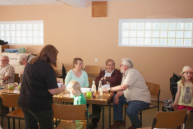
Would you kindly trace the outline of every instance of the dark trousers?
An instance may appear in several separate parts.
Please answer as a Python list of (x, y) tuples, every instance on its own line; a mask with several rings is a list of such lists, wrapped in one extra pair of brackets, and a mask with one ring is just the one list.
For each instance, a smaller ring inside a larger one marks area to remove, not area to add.
[(40, 112), (32, 112), (31, 110), (23, 109), (22, 109), (24, 114), (25, 122), (25, 129), (38, 129), (38, 124), (36, 123), (39, 123), (40, 129), (53, 129), (53, 112), (52, 110)]
[(97, 117), (98, 118), (92, 118), (92, 123), (96, 123), (99, 122), (100, 118), (101, 109), (101, 105), (93, 104), (92, 107), (92, 111), (93, 115)]

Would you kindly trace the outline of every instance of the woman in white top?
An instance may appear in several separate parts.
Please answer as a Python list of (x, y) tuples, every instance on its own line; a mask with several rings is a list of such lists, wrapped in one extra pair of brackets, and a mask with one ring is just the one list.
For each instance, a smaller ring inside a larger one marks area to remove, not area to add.
[(83, 70), (82, 71), (83, 67), (83, 60), (80, 58), (74, 58), (73, 63), (74, 68), (69, 71), (66, 76), (65, 80), (65, 84), (66, 86), (68, 85), (70, 81), (75, 80), (73, 81), (78, 81), (80, 83), (81, 87), (82, 88), (87, 87), (89, 86), (88, 77), (87, 73)]

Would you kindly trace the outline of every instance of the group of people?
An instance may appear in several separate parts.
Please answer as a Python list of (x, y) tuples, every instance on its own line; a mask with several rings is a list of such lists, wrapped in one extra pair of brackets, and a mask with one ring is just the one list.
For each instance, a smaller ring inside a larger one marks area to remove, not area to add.
[[(41, 51), (38, 56), (29, 61), (26, 66), (24, 71), (18, 104), (21, 106), (24, 113), (25, 121), (25, 129), (38, 129), (38, 122), (41, 129), (53, 129), (53, 113), (52, 109), (53, 95), (58, 94), (62, 92), (67, 88), (74, 96), (74, 105), (86, 104), (86, 100), (80, 89), (82, 87), (89, 87), (88, 77), (87, 73), (83, 69), (83, 60), (80, 58), (74, 58), (73, 63), (74, 68), (69, 71), (65, 79), (65, 85), (57, 86), (56, 76), (54, 70), (51, 66), (56, 66), (58, 51), (54, 46), (50, 45), (46, 45)], [(128, 129), (135, 129), (140, 127), (140, 121), (137, 113), (150, 105), (151, 99), (150, 93), (143, 77), (140, 72), (133, 68), (133, 62), (128, 58), (122, 58), (120, 66), (120, 70), (115, 69), (115, 62), (111, 59), (106, 60), (106, 69), (100, 72), (98, 76), (95, 80), (97, 87), (100, 81), (109, 88), (103, 89), (103, 92), (113, 92), (115, 93), (113, 97), (114, 123), (111, 127), (112, 129), (116, 129), (124, 125), (123, 116), (123, 103), (128, 105), (126, 112), (127, 116), (129, 117), (132, 124)], [(176, 107), (178, 104), (178, 109), (188, 108), (189, 111), (193, 110), (192, 95), (192, 85), (193, 81), (192, 76), (193, 71), (191, 67), (187, 66), (183, 68), (182, 74), (182, 78), (180, 82), (178, 82), (178, 90), (175, 101), (173, 106)], [(92, 115), (91, 113), (92, 122), (89, 127), (91, 129), (97, 128), (100, 117), (101, 109), (100, 105), (94, 104), (92, 106)], [(0, 61), (4, 62), (5, 58)], [(186, 104), (184, 107), (184, 103)]]

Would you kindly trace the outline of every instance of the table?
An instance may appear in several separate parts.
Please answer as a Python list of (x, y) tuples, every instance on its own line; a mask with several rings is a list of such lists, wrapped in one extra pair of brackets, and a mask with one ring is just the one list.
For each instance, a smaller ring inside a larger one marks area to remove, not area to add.
[[(99, 97), (93, 98), (86, 98), (87, 103), (90, 104), (97, 104), (102, 106), (102, 129), (104, 129), (104, 106), (107, 105), (109, 106), (109, 129), (110, 129), (111, 125), (111, 106), (110, 102), (114, 94), (114, 92), (110, 92), (106, 93), (103, 93), (103, 95), (102, 99), (97, 98)], [(54, 101), (57, 102), (73, 102), (73, 98), (70, 97), (70, 94), (68, 94), (62, 93), (64, 94), (54, 95)]]
[[(109, 106), (109, 129), (110, 129), (111, 125), (111, 106), (110, 102), (114, 94), (114, 92), (106, 92), (108, 93), (103, 93), (103, 95), (102, 99), (97, 98), (99, 97), (93, 98), (86, 98), (87, 103), (90, 104), (97, 104), (102, 106), (102, 129), (104, 129), (104, 106), (107, 105)], [(54, 102), (73, 102), (73, 98), (70, 97), (70, 94), (61, 93), (63, 94), (55, 95), (53, 96)], [(7, 85), (4, 89), (0, 89), (0, 95), (3, 92), (9, 93), (13, 93), (20, 94), (20, 91), (18, 89), (12, 90), (8, 90), (7, 87)]]

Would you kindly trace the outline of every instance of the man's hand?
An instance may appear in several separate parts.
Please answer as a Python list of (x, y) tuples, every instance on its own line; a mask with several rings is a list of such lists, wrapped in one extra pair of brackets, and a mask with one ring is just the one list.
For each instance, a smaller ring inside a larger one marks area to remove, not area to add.
[(115, 104), (119, 104), (119, 97), (116, 95), (114, 98), (113, 103)]
[(114, 98), (113, 103), (115, 104), (119, 104), (119, 97), (123, 95), (123, 93), (124, 92), (121, 91), (117, 92), (117, 93)]

